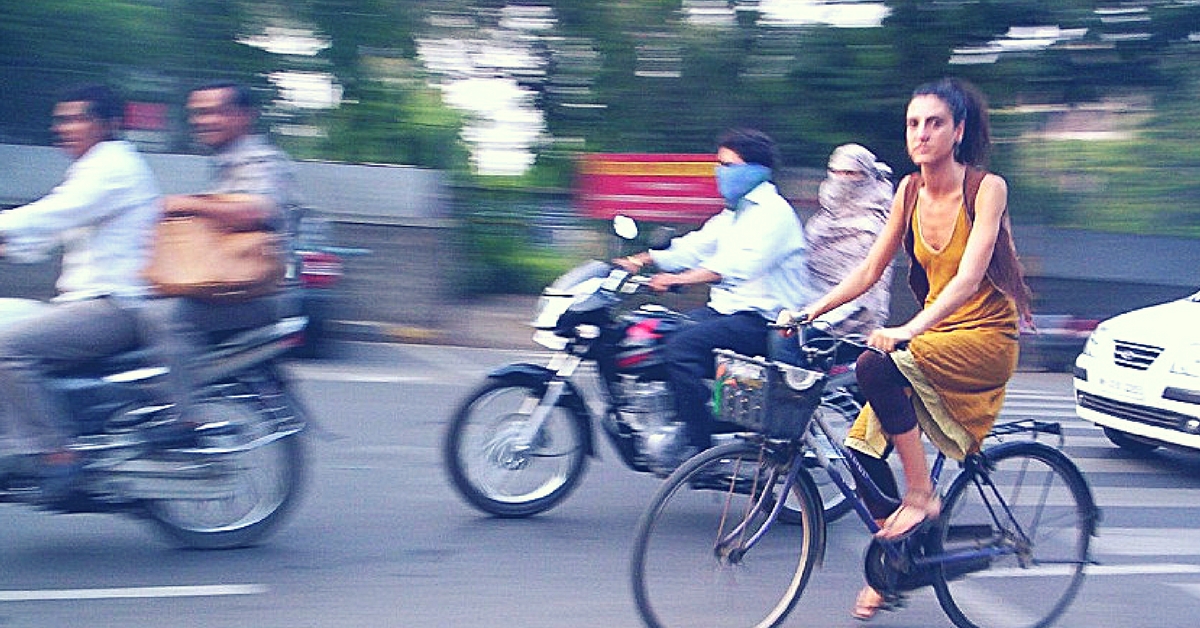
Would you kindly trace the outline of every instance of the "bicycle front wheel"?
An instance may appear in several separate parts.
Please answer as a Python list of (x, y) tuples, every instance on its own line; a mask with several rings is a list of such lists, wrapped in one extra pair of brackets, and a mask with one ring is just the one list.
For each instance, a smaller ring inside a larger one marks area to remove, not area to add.
[(1057, 449), (1035, 442), (1010, 442), (985, 451), (983, 469), (967, 469), (956, 478), (947, 494), (933, 550), (959, 556), (964, 559), (943, 563), (934, 581), (938, 601), (953, 623), (960, 628), (1039, 628), (1051, 625), (1067, 608), (1081, 586), (1097, 515), (1089, 487), (1073, 463)]
[(805, 469), (798, 469), (791, 505), (798, 525), (784, 525), (772, 516), (781, 486), (785, 481), (791, 461), (774, 461), (770, 446), (744, 441), (719, 446), (696, 455), (679, 468), (662, 485), (638, 525), (632, 557), (632, 582), (638, 609), (646, 625), (655, 628), (702, 626), (706, 628), (766, 628), (780, 625), (799, 598), (823, 549), (824, 527), (815, 488)]

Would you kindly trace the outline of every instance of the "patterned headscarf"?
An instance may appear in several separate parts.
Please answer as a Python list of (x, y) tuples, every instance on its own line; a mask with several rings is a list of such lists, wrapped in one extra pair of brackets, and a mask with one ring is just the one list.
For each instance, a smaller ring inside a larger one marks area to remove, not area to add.
[[(891, 179), (892, 171), (888, 165), (879, 161), (872, 152), (858, 144), (845, 144), (835, 149), (828, 160), (828, 170), (832, 172), (820, 185), (819, 197), (821, 208), (844, 218), (852, 218), (867, 213), (877, 213), (885, 217), (889, 213), (893, 192)], [(864, 178), (853, 178), (832, 174), (833, 171), (849, 171), (862, 173)]]
[[(822, 294), (833, 288), (860, 263), (887, 221), (894, 192), (891, 180), (892, 170), (867, 149), (857, 144), (845, 144), (834, 150), (828, 162), (829, 174), (819, 187), (820, 208), (806, 223), (805, 232), (810, 248), (808, 263), (815, 289)], [(873, 288), (855, 300), (844, 321), (838, 316), (829, 316), (835, 320), (833, 330), (838, 333), (865, 333), (884, 324), (887, 318), (890, 299), (890, 267)], [(849, 171), (863, 173), (863, 177), (850, 177), (834, 171)]]

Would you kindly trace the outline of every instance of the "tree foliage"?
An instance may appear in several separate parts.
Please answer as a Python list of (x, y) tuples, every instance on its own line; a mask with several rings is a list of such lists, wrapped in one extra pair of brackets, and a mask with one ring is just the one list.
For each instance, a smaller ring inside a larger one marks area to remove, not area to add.
[[(708, 152), (718, 131), (738, 123), (759, 126), (778, 138), (788, 165), (821, 167), (833, 146), (850, 141), (864, 143), (902, 172), (909, 168), (902, 141), (902, 112), (913, 86), (952, 73), (976, 82), (991, 100), (997, 145), (993, 165), (1009, 177), (1018, 220), (1200, 234), (1194, 202), (1200, 162), (1197, 50), (1200, 4), (1183, 0), (1104, 2), (1092, 0), (885, 0), (889, 12), (879, 28), (781, 27), (762, 23), (757, 0), (728, 0), (728, 18), (696, 20), (686, 0), (81, 0), (0, 0), (0, 79), (7, 97), (0, 102), (0, 141), (49, 143), (49, 108), (63, 86), (90, 80), (113, 82), (137, 98), (167, 102), (173, 106), (175, 130), (186, 138), (179, 109), (188, 87), (203, 79), (236, 78), (257, 87), (271, 105), (269, 121), (311, 128), (309, 135), (280, 139), (299, 156), (360, 161), (396, 161), (466, 172), (469, 161), (459, 134), (466, 118), (446, 108), (418, 57), (418, 41), (431, 35), (433, 22), (460, 18), (484, 35), (505, 28), (500, 17), (510, 5), (553, 7), (553, 28), (509, 33), (542, 57), (541, 69), (513, 76), (535, 95), (551, 140), (535, 147), (540, 157), (533, 174), (516, 181), (567, 184), (577, 151)], [(344, 92), (345, 103), (335, 111), (304, 110), (274, 99), (279, 86), (269, 77), (282, 69), (330, 73)], [(310, 31), (329, 45), (313, 56), (280, 55), (238, 42), (271, 26)], [(1011, 44), (992, 63), (954, 64), (956, 57), (997, 47)], [(1056, 28), (1063, 37), (1052, 45), (1032, 45), (1040, 28)]]

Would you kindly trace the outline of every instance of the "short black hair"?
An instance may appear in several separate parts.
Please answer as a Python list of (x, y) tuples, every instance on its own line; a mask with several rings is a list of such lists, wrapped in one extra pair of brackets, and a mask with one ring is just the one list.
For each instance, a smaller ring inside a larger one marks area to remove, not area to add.
[(255, 106), (253, 95), (247, 87), (240, 83), (234, 81), (224, 80), (220, 80), (202, 84), (194, 88), (192, 92), (214, 90), (231, 90), (231, 97), (229, 103), (240, 109), (253, 109)]
[(741, 127), (725, 131), (718, 139), (718, 147), (730, 149), (739, 155), (747, 164), (759, 164), (774, 169), (780, 161), (779, 153), (775, 143), (770, 136), (759, 130)]
[(111, 88), (106, 85), (98, 84), (86, 84), (70, 88), (63, 92), (58, 102), (88, 102), (87, 114), (92, 117), (108, 122), (117, 121), (123, 118), (124, 103), (121, 97)]

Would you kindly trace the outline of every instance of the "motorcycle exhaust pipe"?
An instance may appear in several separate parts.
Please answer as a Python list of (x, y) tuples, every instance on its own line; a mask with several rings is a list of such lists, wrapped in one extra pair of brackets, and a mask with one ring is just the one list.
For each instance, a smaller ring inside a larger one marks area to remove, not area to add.
[(124, 497), (135, 499), (218, 500), (232, 498), (236, 493), (235, 475), (215, 462), (202, 463), (149, 460), (130, 460), (109, 470), (113, 490)]

